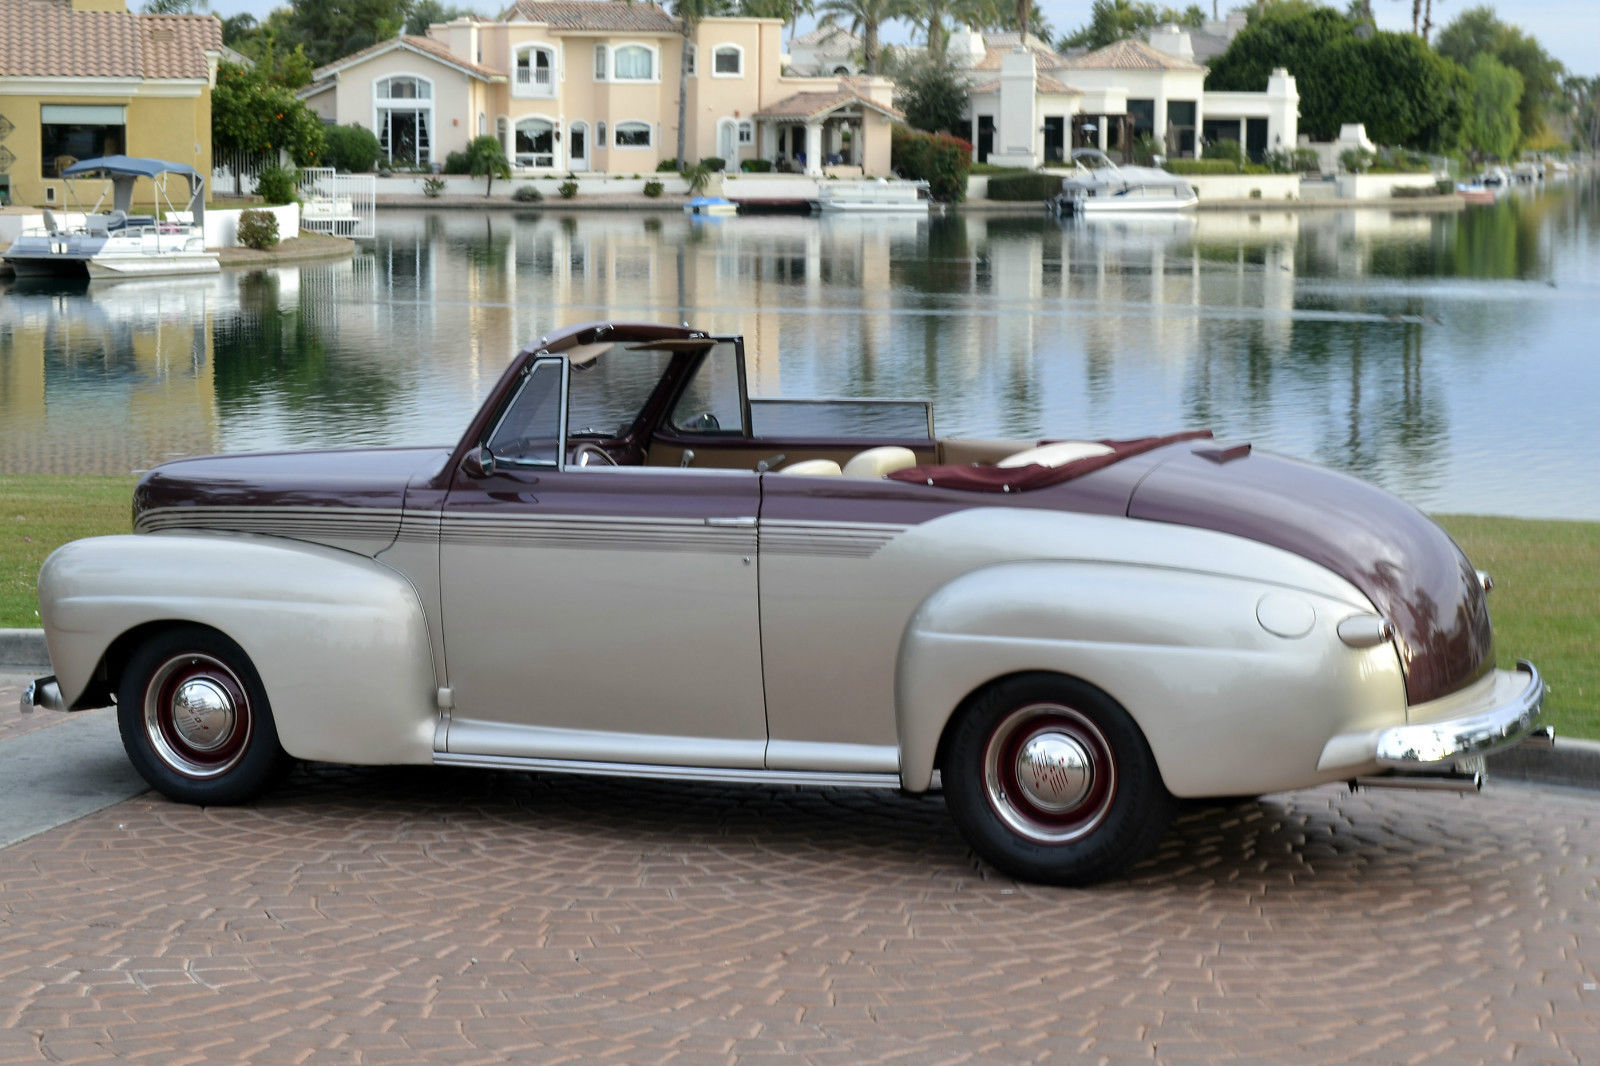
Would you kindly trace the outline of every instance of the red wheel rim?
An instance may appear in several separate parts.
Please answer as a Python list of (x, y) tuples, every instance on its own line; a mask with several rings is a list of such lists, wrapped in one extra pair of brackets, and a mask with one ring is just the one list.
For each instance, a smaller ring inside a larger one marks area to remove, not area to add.
[(156, 755), (172, 770), (188, 778), (203, 779), (219, 776), (235, 766), (243, 756), (253, 733), (253, 713), (249, 697), (239, 676), (223, 661), (202, 653), (186, 653), (168, 658), (153, 672), (145, 688), (143, 715), (146, 735)]
[(983, 749), (982, 775), (987, 801), (995, 814), (1010, 830), (1037, 844), (1063, 844), (1085, 837), (1105, 821), (1117, 792), (1117, 764), (1108, 741), (1097, 725), (1083, 713), (1061, 704), (1042, 703), (1023, 706), (1007, 714), (992, 731)]

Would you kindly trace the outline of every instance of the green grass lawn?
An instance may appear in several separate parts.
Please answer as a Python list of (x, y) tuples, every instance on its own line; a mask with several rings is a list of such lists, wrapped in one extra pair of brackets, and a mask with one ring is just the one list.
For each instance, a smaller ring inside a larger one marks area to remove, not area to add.
[[(1540, 521), (1493, 517), (1439, 516), (1439, 520), (1479, 567), (1492, 573), (1497, 584), (1489, 600), (1495, 624), (1500, 665), (1510, 667), (1518, 657), (1535, 661), (1551, 687), (1546, 716), (1561, 735), (1600, 739), (1600, 523)], [(52, 548), (77, 537), (130, 531), (131, 478), (20, 476), (0, 475), (0, 627), (31, 627), (39, 625), (34, 584), (39, 567)]]

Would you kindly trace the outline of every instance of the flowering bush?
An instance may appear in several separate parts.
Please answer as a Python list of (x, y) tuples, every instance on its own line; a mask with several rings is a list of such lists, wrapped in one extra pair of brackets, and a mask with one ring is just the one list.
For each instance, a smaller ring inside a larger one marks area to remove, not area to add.
[(969, 142), (947, 134), (931, 134), (896, 126), (892, 135), (891, 164), (895, 171), (910, 179), (928, 181), (933, 198), (942, 201), (957, 202), (965, 198), (967, 178), (971, 168), (972, 147)]

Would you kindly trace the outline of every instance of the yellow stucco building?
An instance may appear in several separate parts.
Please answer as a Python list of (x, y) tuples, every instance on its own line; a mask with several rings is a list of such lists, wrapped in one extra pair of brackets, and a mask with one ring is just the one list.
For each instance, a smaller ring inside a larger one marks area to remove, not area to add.
[[(128, 12), (124, 0), (0, 0), (0, 202), (44, 207), (67, 203), (59, 169), (79, 159), (119, 153), (185, 163), (208, 175), (212, 169), (210, 95), (222, 46), (221, 22), (213, 16), (144, 15)], [(79, 189), (79, 196), (93, 202), (93, 189)]]

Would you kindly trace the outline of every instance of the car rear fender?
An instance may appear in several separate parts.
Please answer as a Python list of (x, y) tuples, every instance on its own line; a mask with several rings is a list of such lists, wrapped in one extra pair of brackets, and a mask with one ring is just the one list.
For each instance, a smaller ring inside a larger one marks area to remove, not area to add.
[(167, 626), (189, 624), (211, 627), (237, 642), (252, 661), (266, 689), (282, 746), (294, 757), (367, 764), (431, 762), (438, 711), (427, 620), (415, 589), (403, 575), (369, 558), (331, 548), (272, 537), (218, 533), (109, 536), (70, 542), (48, 558), (39, 576), (40, 609), (52, 661), (66, 706), (77, 706), (117, 687), (115, 673), (135, 642)]
[[(1405, 721), (1406, 697), (1398, 656), (1390, 645), (1355, 649), (1338, 640), (1336, 626), (1358, 610), (1351, 601), (1249, 578), (1185, 569), (1074, 561), (1029, 561), (1001, 564), (966, 573), (938, 589), (916, 610), (903, 636), (896, 675), (896, 709), (903, 786), (914, 792), (928, 788), (946, 726), (970, 696), (1001, 677), (1028, 671), (1052, 671), (1096, 685), (1128, 711), (1148, 741), (1168, 788), (1179, 796), (1242, 794), (1303, 787), (1336, 777), (1316, 770), (1324, 743), (1337, 733)], [(1285, 638), (1267, 630), (1257, 615), (1264, 597), (1306, 623), (1304, 634)]]

